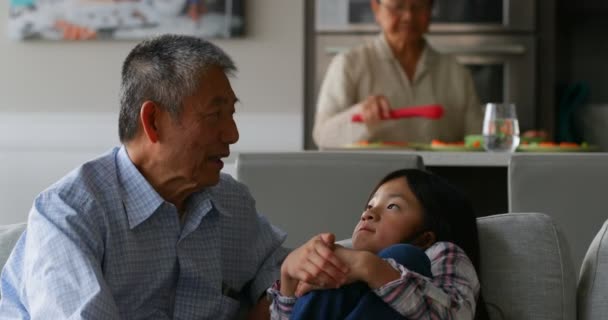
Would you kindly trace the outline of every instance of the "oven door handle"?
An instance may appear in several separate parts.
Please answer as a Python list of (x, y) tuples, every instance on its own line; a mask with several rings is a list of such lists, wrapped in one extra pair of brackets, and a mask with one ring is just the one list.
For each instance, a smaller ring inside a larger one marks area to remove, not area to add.
[(515, 44), (511, 45), (488, 45), (468, 47), (462, 46), (443, 46), (435, 44), (432, 46), (438, 51), (442, 53), (453, 54), (463, 54), (486, 55), (493, 55), (497, 54), (504, 55), (523, 55), (528, 51), (524, 45), (519, 45)]

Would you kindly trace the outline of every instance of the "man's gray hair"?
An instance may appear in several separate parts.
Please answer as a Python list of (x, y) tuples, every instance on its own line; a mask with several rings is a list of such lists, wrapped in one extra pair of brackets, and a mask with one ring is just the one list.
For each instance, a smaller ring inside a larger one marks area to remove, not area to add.
[(141, 105), (146, 101), (153, 101), (161, 108), (171, 114), (174, 119), (178, 118), (182, 111), (184, 98), (194, 94), (207, 70), (212, 67), (220, 67), (228, 76), (237, 71), (232, 59), (221, 49), (208, 41), (196, 37), (180, 35), (163, 35), (139, 43), (128, 55), (123, 65), (120, 98), (121, 107), (119, 117), (119, 137), (121, 142), (127, 142), (133, 139), (137, 133)]

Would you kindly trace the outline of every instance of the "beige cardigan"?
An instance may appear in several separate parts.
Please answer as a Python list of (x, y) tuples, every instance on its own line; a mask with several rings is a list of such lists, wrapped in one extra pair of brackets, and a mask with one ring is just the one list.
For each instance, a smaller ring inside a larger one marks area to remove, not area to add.
[[(377, 141), (394, 141), (429, 142), (433, 139), (439, 139), (443, 141), (462, 141), (466, 134), (478, 134), (481, 130), (483, 113), (476, 94), (470, 73), (451, 56), (440, 54), (427, 45), (416, 68), (414, 79), (412, 84), (394, 56), (382, 34), (372, 41), (335, 57), (331, 62), (320, 90), (313, 132), (313, 137), (319, 148), (334, 148), (362, 140)], [(387, 96), (392, 108), (438, 103), (444, 106), (444, 116), (438, 120), (431, 120), (423, 118), (414, 118), (384, 121), (371, 128), (361, 123), (351, 123), (351, 115), (360, 112), (360, 102), (373, 93)]]

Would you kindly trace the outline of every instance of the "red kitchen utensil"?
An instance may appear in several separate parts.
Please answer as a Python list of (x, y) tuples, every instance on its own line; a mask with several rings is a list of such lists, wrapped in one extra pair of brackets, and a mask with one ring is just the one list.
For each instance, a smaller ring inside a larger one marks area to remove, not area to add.
[[(410, 107), (405, 107), (391, 110), (388, 118), (384, 118), (383, 120), (393, 119), (397, 119), (411, 117), (423, 117), (431, 119), (438, 119), (442, 117), (444, 110), (442, 105), (436, 104), (431, 105), (426, 105)], [(351, 122), (363, 122), (362, 114), (356, 114), (352, 116)]]

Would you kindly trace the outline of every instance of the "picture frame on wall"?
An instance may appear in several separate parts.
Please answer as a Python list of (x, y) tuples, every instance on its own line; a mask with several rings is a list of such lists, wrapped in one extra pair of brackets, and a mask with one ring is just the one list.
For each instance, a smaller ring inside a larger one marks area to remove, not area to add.
[(9, 10), (8, 29), (9, 37), (16, 40), (43, 39), (49, 40), (140, 39), (159, 34), (167, 33), (192, 35), (207, 38), (225, 38), (238, 37), (244, 34), (244, 0), (9, 0)]

